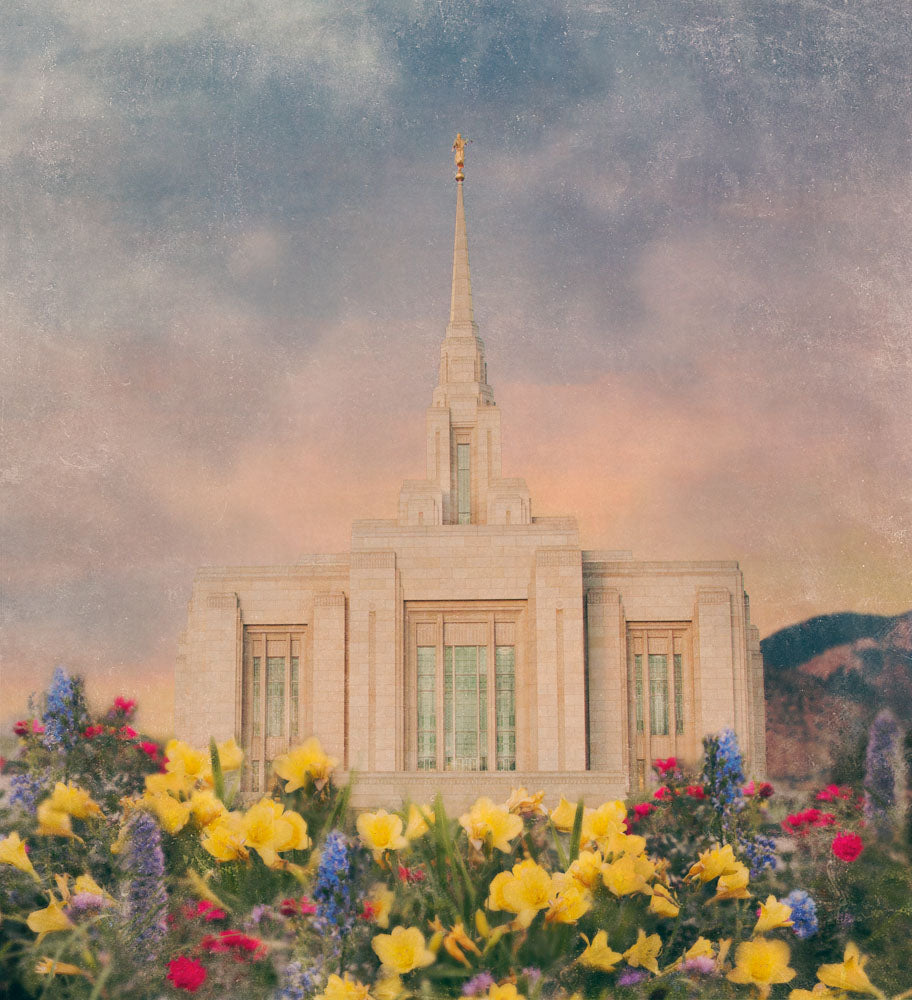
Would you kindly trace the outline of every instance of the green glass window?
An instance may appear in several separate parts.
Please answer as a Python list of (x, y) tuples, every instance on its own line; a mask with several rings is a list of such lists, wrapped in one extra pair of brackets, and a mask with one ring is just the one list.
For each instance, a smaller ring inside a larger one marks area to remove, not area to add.
[(284, 733), (285, 668), (285, 657), (267, 657), (266, 686), (266, 737), (281, 737)]
[(260, 690), (260, 671), (261, 657), (253, 657), (252, 682), (252, 720), (253, 724), (252, 729), (254, 737), (259, 737), (261, 733), (260, 709), (261, 705)]
[(668, 735), (669, 731), (668, 680), (667, 655), (662, 654), (650, 654), (648, 658), (651, 735)]
[(444, 708), (445, 768), (455, 770), (478, 770), (487, 768), (487, 649), (483, 646), (444, 646)]
[(419, 647), (417, 649), (417, 690), (418, 710), (417, 733), (417, 766), (419, 770), (435, 770), (437, 766), (436, 727), (436, 648), (433, 646)]
[(471, 499), (470, 444), (457, 444), (457, 507), (458, 513), (457, 524), (471, 524)]
[(496, 685), (495, 702), (496, 728), (496, 769), (503, 771), (516, 770), (515, 683), (515, 649), (511, 646), (497, 646), (495, 650), (495, 681)]
[(675, 706), (675, 729), (676, 735), (682, 735), (684, 732), (684, 710), (683, 687), (683, 659), (682, 654), (675, 653), (674, 656), (674, 684)]
[(643, 679), (643, 659), (641, 654), (635, 654), (634, 659), (635, 700), (636, 722), (636, 730), (639, 734), (644, 732), (644, 702)]
[(293, 741), (298, 737), (298, 713), (299, 691), (299, 657), (292, 655), (290, 667), (290, 736)]

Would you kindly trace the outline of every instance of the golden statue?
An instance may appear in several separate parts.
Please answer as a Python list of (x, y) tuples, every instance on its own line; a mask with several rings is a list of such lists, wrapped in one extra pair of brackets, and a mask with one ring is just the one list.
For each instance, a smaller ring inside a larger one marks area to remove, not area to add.
[(469, 140), (465, 140), (458, 132), (452, 148), (454, 152), (454, 159), (457, 170), (456, 175), (456, 179), (462, 179), (464, 176), (463, 172), (465, 153), (465, 148)]

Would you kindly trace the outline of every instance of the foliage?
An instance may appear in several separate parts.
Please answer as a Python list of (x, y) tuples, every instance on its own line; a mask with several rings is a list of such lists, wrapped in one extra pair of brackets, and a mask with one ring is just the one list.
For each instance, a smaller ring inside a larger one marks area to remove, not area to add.
[(331, 782), (335, 763), (313, 739), (274, 761), (274, 783), (258, 801), (241, 795), (242, 753), (232, 740), (200, 750), (174, 740), (152, 752), (128, 725), (134, 706), (125, 700), (100, 717), (89, 714), (79, 681), (57, 675), (38, 716), (18, 724), (20, 755), (7, 767), (35, 792), (0, 813), (1, 979), (25, 996), (154, 1000), (179, 996), (343, 1000), (476, 996), (494, 1000), (614, 997), (645, 998), (782, 997), (839, 996), (909, 989), (912, 881), (901, 837), (871, 837), (857, 791), (834, 785), (820, 790), (811, 806), (788, 812), (765, 782), (747, 781), (733, 732), (706, 739), (701, 771), (689, 775), (674, 757), (653, 764), (661, 785), (647, 802), (543, 803), (543, 794), (516, 789), (505, 804), (481, 798), (458, 817), (448, 815), (442, 800), (352, 815), (348, 790)]

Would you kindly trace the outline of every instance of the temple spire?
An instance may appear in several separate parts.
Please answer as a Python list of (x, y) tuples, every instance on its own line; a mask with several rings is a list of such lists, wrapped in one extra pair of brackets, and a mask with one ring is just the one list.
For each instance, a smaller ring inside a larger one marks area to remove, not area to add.
[(453, 146), (456, 169), (457, 199), (450, 321), (450, 327), (474, 326), (474, 318), (468, 255), (467, 236), (463, 195), (465, 139), (458, 133)]

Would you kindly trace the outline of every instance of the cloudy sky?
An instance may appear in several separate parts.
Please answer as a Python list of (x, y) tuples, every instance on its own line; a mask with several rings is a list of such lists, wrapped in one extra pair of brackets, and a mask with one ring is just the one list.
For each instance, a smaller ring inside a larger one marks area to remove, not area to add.
[(761, 635), (814, 614), (842, 610), (896, 613), (912, 607), (912, 25), (905, 0), (590, 0), (217, 0), (5, 0), (0, 7), (0, 324), (2, 336), (2, 698), (9, 719), (59, 662), (85, 674), (96, 701), (120, 691), (141, 695), (144, 724), (165, 733), (170, 726), (173, 659), (196, 566), (292, 562), (308, 551), (346, 551), (353, 518), (394, 516), (400, 480), (423, 474), (423, 425), (448, 309), (454, 199), (450, 146), (457, 129), (469, 137), (466, 196), (476, 312), (504, 425), (504, 473), (528, 478), (536, 514), (578, 514), (585, 547), (629, 548), (640, 558), (739, 558)]

